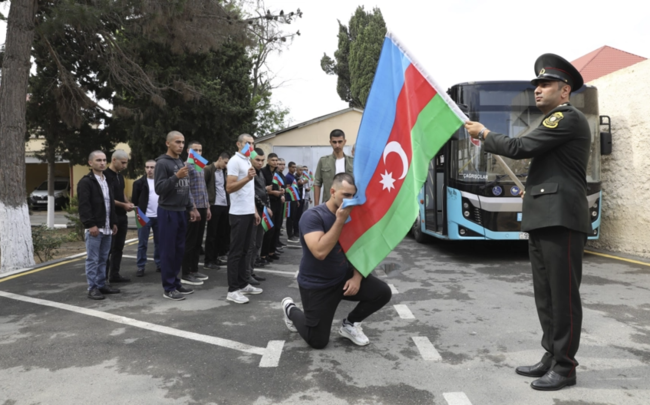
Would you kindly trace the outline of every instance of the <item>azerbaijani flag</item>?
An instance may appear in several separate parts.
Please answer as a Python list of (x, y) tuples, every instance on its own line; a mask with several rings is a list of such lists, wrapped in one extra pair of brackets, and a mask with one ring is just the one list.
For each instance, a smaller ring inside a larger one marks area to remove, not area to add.
[(136, 226), (138, 230), (147, 224), (148, 224), (150, 220), (142, 211), (139, 207), (135, 207), (138, 209), (135, 211), (136, 219)]
[(291, 207), (290, 206), (290, 202), (286, 201), (288, 202), (285, 202), (284, 207), (283, 217), (286, 218), (290, 217), (291, 213), (290, 212)]
[(273, 177), (273, 178), (272, 182), (277, 184), (277, 185), (282, 187), (285, 185), (284, 182), (279, 174), (276, 172)]
[(194, 165), (197, 171), (202, 171), (204, 168), (208, 163), (208, 161), (199, 154), (197, 153), (192, 149), (190, 149), (188, 154), (188, 158), (187, 163), (192, 164)]
[(314, 180), (313, 173), (310, 169), (309, 174), (309, 178), (312, 182)]
[(263, 214), (261, 219), (261, 223), (263, 228), (265, 232), (270, 230), (274, 225), (268, 213), (267, 207), (264, 207)]
[(291, 199), (291, 201), (295, 201), (299, 200), (299, 191), (297, 187), (292, 185), (286, 189), (286, 191), (289, 195)]
[(254, 160), (257, 156), (257, 151), (256, 153), (254, 149), (250, 154), (250, 160)]
[(436, 84), (399, 42), (393, 34), (388, 33), (385, 39), (372, 86), (357, 137), (353, 172), (358, 191), (353, 199), (343, 201), (345, 206), (355, 206), (341, 234), (339, 241), (348, 259), (360, 273), (366, 276), (398, 245), (413, 225), (419, 210), (417, 196), (427, 177), (429, 162), (467, 118), (453, 102), (442, 88)]
[(244, 147), (241, 152), (244, 156), (249, 157), (250, 157), (251, 153), (254, 150), (248, 142)]

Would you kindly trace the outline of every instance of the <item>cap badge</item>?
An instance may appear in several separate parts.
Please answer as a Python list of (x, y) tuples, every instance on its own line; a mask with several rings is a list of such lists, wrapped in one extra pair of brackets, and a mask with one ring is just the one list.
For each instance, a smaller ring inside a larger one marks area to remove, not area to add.
[(542, 75), (545, 73), (545, 69), (543, 67), (540, 71), (539, 75), (541, 76)]
[(559, 125), (559, 123), (564, 117), (562, 112), (555, 112), (550, 116), (546, 118), (543, 122), (543, 125), (548, 128), (554, 129), (555, 128)]

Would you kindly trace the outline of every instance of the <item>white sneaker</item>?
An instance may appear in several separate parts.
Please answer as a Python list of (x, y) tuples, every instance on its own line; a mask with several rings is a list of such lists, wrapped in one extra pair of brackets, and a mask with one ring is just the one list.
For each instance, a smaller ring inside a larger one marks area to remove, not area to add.
[(368, 337), (364, 334), (359, 322), (352, 325), (343, 323), (339, 330), (339, 334), (344, 337), (347, 338), (357, 345), (362, 346), (368, 345), (370, 343)]
[(261, 294), (263, 291), (263, 289), (255, 287), (249, 284), (247, 286), (239, 290), (240, 293), (243, 294), (247, 294), (254, 295)]
[(227, 300), (239, 304), (244, 304), (249, 302), (249, 299), (243, 295), (240, 291), (236, 291), (232, 292), (228, 292), (227, 295)]
[(290, 306), (294, 306), (295, 308), (295, 304), (291, 297), (287, 297), (283, 299), (281, 304), (283, 312), (284, 322), (287, 328), (292, 332), (298, 332), (298, 331), (291, 320), (289, 319), (288, 314), (288, 310)]

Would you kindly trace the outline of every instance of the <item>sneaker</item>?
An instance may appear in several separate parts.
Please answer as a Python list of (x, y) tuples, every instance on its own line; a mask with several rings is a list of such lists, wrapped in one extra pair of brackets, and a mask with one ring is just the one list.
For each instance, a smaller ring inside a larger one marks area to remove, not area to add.
[(189, 275), (183, 275), (181, 278), (181, 283), (185, 284), (194, 285), (203, 285), (203, 281), (200, 280), (195, 277), (191, 274), (187, 274)]
[(294, 236), (290, 237), (292, 238), (287, 239), (287, 242), (290, 243), (294, 244), (296, 243), (300, 243), (300, 241), (298, 237)]
[[(223, 256), (219, 256), (218, 259), (217, 264), (226, 264), (228, 259), (228, 256), (226, 255), (221, 255)], [(220, 260), (223, 263), (219, 263)]]
[(247, 286), (239, 290), (240, 293), (245, 294), (255, 295), (260, 294), (263, 292), (263, 289), (255, 287), (249, 284)]
[(283, 253), (284, 251), (285, 250), (281, 247), (276, 247), (275, 252), (278, 253)]
[(208, 262), (209, 263), (204, 263), (204, 269), (215, 269), (219, 267), (215, 264), (210, 263)]
[(364, 334), (359, 322), (353, 324), (347, 323), (344, 320), (342, 325), (339, 330), (339, 334), (344, 337), (347, 338), (357, 345), (362, 346), (368, 345), (370, 343), (368, 337)]
[(295, 304), (291, 297), (287, 297), (282, 300), (282, 301), (281, 305), (283, 310), (284, 320), (285, 326), (292, 332), (298, 332), (296, 328), (293, 323), (288, 316), (288, 311), (289, 313), (290, 308), (295, 307)]
[(172, 300), (176, 301), (185, 300), (185, 297), (179, 292), (175, 290), (171, 290), (173, 291), (166, 291), (163, 293), (163, 297)]
[(227, 300), (239, 304), (244, 304), (249, 302), (249, 299), (243, 295), (240, 291), (236, 291), (232, 292), (228, 292), (227, 295)]
[(177, 293), (178, 292), (183, 295), (188, 295), (194, 293), (194, 290), (191, 288), (187, 288), (181, 285), (180, 288), (177, 289)]
[(206, 275), (202, 273), (198, 272), (192, 272), (191, 275), (192, 276), (197, 279), (201, 281), (204, 281), (209, 279), (210, 278)]
[(145, 269), (143, 268), (138, 268), (136, 272), (136, 277), (143, 277), (144, 275)]

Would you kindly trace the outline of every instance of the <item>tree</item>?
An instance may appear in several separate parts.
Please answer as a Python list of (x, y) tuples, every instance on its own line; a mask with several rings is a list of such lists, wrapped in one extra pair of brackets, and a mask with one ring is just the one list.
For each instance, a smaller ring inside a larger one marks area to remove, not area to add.
[[(77, 117), (80, 123), (84, 111), (91, 107), (100, 109), (98, 101), (106, 97), (106, 93), (117, 87), (163, 106), (166, 102), (162, 92), (170, 91), (185, 95), (199, 95), (198, 91), (185, 81), (172, 79), (165, 81), (142, 69), (136, 57), (143, 41), (151, 41), (167, 46), (174, 53), (204, 53), (217, 50), (228, 41), (247, 41), (250, 33), (248, 28), (256, 19), (243, 19), (233, 2), (218, 0), (111, 0), (12, 0), (10, 9), (0, 91), (0, 144), (6, 156), (0, 160), (0, 169), (3, 176), (12, 180), (0, 182), (0, 252), (2, 256), (1, 272), (33, 265), (31, 231), (25, 193), (24, 135), (26, 130), (25, 111), (31, 47), (36, 33), (38, 41), (45, 46), (58, 70), (58, 100), (63, 117)], [(98, 93), (91, 94), (76, 69), (67, 68), (57, 51), (57, 40), (78, 50), (77, 59), (94, 68), (93, 76), (103, 87)], [(37, 10), (41, 10), (48, 18), (35, 19)]]
[(374, 8), (372, 12), (366, 12), (362, 6), (358, 6), (347, 27), (339, 22), (338, 47), (334, 54), (334, 60), (325, 53), (321, 60), (321, 67), (325, 73), (338, 76), (337, 87), (337, 92), (342, 100), (348, 102), (351, 107), (364, 108), (371, 87), (386, 33), (386, 27), (383, 17), (379, 8)]

